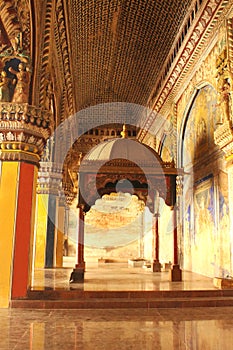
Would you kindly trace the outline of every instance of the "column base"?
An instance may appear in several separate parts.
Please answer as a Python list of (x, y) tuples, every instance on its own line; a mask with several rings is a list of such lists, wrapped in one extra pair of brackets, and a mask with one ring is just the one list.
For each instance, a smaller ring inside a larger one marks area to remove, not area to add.
[(178, 281), (182, 281), (182, 270), (181, 270), (179, 265), (177, 264), (175, 265), (173, 265), (170, 271), (170, 279), (172, 282), (175, 281), (173, 282)]
[(154, 260), (152, 263), (152, 272), (161, 272), (161, 268), (162, 266), (160, 262), (158, 261), (160, 260)]
[(85, 265), (85, 263), (84, 262), (84, 266), (78, 266), (81, 264), (77, 264), (73, 270), (70, 276), (69, 284), (70, 282), (70, 284), (77, 283), (83, 283), (84, 281)]
[(84, 269), (85, 272), (86, 265), (85, 261), (82, 262), (75, 265), (75, 269), (79, 269), (80, 268)]

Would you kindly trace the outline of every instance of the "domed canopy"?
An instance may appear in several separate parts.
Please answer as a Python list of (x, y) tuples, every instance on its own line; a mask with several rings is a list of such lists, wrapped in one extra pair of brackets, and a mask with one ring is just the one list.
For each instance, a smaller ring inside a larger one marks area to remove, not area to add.
[[(122, 167), (127, 168), (126, 173), (130, 171), (133, 163), (137, 166), (153, 174), (163, 173), (176, 174), (176, 170), (173, 162), (163, 162), (160, 156), (151, 148), (147, 145), (140, 143), (139, 141), (125, 138), (114, 138), (101, 143), (95, 147), (84, 157), (80, 167), (80, 172), (88, 172), (94, 165), (95, 169), (97, 165), (99, 168), (105, 164), (111, 168), (115, 166), (118, 167), (116, 171), (122, 172)], [(119, 164), (120, 159), (121, 161)], [(120, 163), (121, 165), (119, 168)]]
[[(120, 182), (129, 183), (133, 186), (129, 192), (138, 196), (150, 209), (154, 213), (154, 203), (158, 192), (168, 205), (174, 205), (176, 200), (176, 182), (177, 170), (172, 162), (165, 163), (155, 151), (148, 146), (136, 140), (128, 139), (123, 137), (109, 140), (102, 143), (93, 148), (83, 159), (80, 165), (79, 172), (79, 190), (78, 203), (84, 205), (85, 210), (89, 210), (90, 206), (94, 204), (96, 200), (105, 194), (118, 191), (117, 187)], [(126, 185), (123, 191), (129, 191)]]
[(154, 162), (156, 158), (159, 162), (163, 162), (162, 161), (158, 154), (152, 149), (148, 146), (141, 143), (136, 140), (129, 139), (125, 138), (118, 138), (114, 139), (111, 139), (107, 141), (103, 142), (95, 147), (86, 155), (85, 160), (97, 160), (106, 162), (110, 160), (117, 159), (126, 159), (132, 161), (136, 163), (139, 161), (143, 160), (149, 163)]

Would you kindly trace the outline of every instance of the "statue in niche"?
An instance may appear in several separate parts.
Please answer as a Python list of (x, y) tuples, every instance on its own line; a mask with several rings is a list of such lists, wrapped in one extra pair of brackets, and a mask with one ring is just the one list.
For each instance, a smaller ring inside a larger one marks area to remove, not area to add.
[(24, 103), (28, 102), (29, 91), (30, 77), (29, 69), (21, 62), (20, 62), (18, 66), (18, 71), (16, 71), (11, 67), (10, 66), (9, 70), (12, 74), (16, 75), (16, 81), (14, 81), (15, 86), (13, 95), (12, 102), (17, 103)]
[(7, 73), (4, 71), (1, 72), (0, 87), (0, 102), (9, 102), (10, 100), (10, 91), (9, 86), (10, 80), (7, 76)]
[(220, 85), (219, 94), (219, 101), (217, 105), (218, 106), (220, 107), (219, 113), (219, 117), (218, 124), (223, 124), (224, 122), (225, 121), (230, 119), (230, 113), (231, 93), (231, 86), (229, 81), (228, 78), (222, 80), (222, 84)]

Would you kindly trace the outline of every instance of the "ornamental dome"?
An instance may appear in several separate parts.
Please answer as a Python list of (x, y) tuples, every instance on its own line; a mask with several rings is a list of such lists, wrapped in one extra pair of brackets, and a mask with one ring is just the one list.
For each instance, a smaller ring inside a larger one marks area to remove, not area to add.
[(107, 162), (116, 159), (124, 159), (135, 163), (140, 166), (140, 164), (151, 166), (155, 165), (157, 162), (161, 166), (163, 162), (159, 155), (151, 148), (148, 146), (139, 142), (140, 141), (124, 138), (114, 138), (116, 139), (111, 139), (101, 143), (96, 146), (85, 156), (83, 160), (88, 162), (89, 161), (98, 161), (106, 163)]

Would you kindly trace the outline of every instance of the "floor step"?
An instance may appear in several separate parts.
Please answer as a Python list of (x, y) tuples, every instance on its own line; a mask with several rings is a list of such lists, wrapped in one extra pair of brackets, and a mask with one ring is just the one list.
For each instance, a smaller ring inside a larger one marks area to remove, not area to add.
[(11, 301), (10, 307), (15, 308), (50, 309), (114, 309), (137, 308), (143, 308), (147, 309), (158, 308), (175, 308), (212, 307), (233, 306), (233, 290), (219, 290), (163, 291), (133, 291), (129, 292), (125, 291), (105, 291), (107, 292), (97, 291), (63, 290), (46, 290), (38, 291), (29, 291), (27, 298), (21, 299), (15, 299)]

